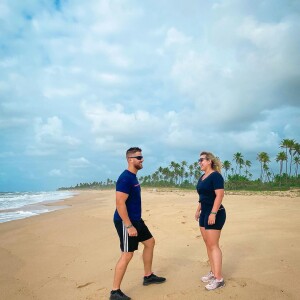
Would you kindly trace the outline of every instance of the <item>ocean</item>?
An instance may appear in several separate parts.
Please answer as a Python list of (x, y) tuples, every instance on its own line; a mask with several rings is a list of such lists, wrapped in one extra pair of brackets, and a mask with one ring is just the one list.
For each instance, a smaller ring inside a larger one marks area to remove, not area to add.
[(64, 207), (46, 206), (42, 204), (45, 202), (53, 202), (64, 199), (71, 198), (78, 193), (66, 191), (54, 191), (52, 192), (28, 192), (0, 193), (0, 223), (21, 219), (37, 215), (51, 211), (63, 208)]

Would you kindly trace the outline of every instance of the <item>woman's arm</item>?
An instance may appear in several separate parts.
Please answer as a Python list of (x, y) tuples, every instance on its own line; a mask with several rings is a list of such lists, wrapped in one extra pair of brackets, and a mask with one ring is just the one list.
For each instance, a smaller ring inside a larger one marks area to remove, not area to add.
[(195, 220), (198, 221), (199, 219), (200, 214), (201, 210), (201, 204), (200, 201), (196, 211), (195, 216)]
[(216, 215), (221, 205), (224, 195), (224, 189), (219, 189), (215, 190), (215, 192), (216, 196), (213, 207), (208, 219), (208, 224), (211, 225), (215, 224)]

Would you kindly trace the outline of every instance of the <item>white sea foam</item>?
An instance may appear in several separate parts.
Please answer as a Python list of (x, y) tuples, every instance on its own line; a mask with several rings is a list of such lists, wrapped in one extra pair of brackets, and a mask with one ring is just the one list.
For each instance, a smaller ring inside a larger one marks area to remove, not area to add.
[[(40, 209), (36, 209), (36, 207), (32, 205), (43, 202), (52, 202), (60, 200), (69, 198), (77, 194), (73, 192), (63, 191), (56, 191), (54, 192), (30, 192), (8, 193), (0, 193), (0, 223), (2, 223), (14, 220), (21, 219), (29, 217), (48, 212), (59, 208), (57, 208), (44, 206)], [(26, 207), (26, 209), (23, 208)]]

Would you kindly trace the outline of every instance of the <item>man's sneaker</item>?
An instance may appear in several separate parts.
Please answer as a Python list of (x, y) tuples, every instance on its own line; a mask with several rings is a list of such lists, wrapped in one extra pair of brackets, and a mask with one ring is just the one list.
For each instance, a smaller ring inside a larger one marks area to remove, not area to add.
[(223, 279), (219, 280), (215, 279), (211, 281), (209, 281), (211, 282), (204, 287), (208, 290), (214, 290), (218, 288), (221, 288), (225, 286), (225, 283)]
[(118, 290), (112, 291), (111, 290), (110, 297), (109, 299), (112, 300), (130, 300), (131, 298), (126, 295), (119, 289)]
[(210, 272), (202, 277), (201, 276), (201, 281), (207, 283), (205, 282), (209, 282), (215, 278), (213, 273), (210, 271)]
[(158, 284), (162, 283), (166, 281), (166, 278), (162, 277), (159, 277), (152, 273), (150, 276), (144, 276), (143, 285), (146, 286), (152, 284)]

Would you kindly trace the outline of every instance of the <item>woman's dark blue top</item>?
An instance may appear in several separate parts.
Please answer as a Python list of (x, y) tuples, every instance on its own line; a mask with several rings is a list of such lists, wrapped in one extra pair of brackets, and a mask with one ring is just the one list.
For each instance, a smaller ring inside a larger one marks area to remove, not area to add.
[[(224, 180), (222, 176), (219, 172), (215, 171), (209, 175), (209, 176), (202, 180), (203, 174), (198, 181), (197, 186), (197, 191), (199, 195), (199, 202), (201, 202), (201, 209), (211, 209), (213, 206), (216, 196), (215, 190), (220, 189), (224, 189)], [(221, 204), (220, 208), (224, 207)]]

